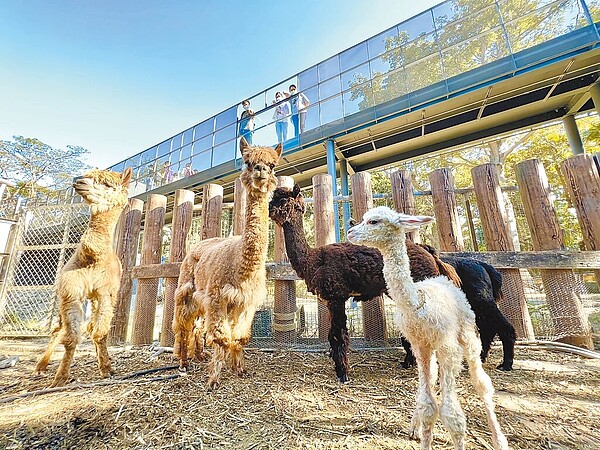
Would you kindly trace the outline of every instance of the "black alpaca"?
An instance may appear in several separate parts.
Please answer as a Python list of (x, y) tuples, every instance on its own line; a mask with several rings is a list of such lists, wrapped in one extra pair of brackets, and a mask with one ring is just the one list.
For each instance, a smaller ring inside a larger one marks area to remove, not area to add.
[[(386, 287), (382, 271), (383, 261), (380, 252), (373, 248), (345, 243), (330, 244), (316, 248), (309, 247), (304, 233), (303, 220), (305, 206), (298, 184), (292, 190), (285, 188), (277, 188), (269, 205), (269, 215), (272, 220), (283, 228), (286, 250), (292, 266), (300, 278), (304, 279), (309, 290), (327, 303), (330, 316), (330, 328), (328, 337), (338, 379), (342, 382), (348, 381), (349, 362), (348, 357), (349, 338), (346, 322), (345, 302), (350, 296), (359, 301), (367, 301), (386, 292)], [(443, 274), (459, 283), (458, 278), (453, 268), (436, 259), (425, 249), (407, 241), (407, 248), (410, 260), (411, 275), (416, 281)]]

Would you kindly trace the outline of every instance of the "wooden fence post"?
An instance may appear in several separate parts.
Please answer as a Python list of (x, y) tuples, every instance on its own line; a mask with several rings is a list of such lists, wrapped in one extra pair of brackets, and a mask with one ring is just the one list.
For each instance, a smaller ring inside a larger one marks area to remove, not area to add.
[[(365, 339), (383, 341), (387, 338), (384, 306), (383, 297), (378, 296), (367, 302), (361, 302), (363, 315), (363, 327)], [(355, 173), (351, 178), (353, 210), (355, 218), (360, 221), (364, 213), (369, 209), (373, 207), (373, 200), (371, 180), (370, 174), (366, 172)]]
[[(599, 170), (592, 156), (588, 154), (582, 154), (570, 158), (564, 161), (562, 165), (562, 171), (564, 176), (567, 192), (570, 199), (577, 212), (578, 221), (583, 234), (583, 240), (586, 250), (600, 250), (600, 179)], [(600, 270), (595, 271), (596, 282), (600, 287)]]
[[(175, 192), (173, 211), (171, 239), (169, 258), (169, 262), (179, 262), (183, 260), (186, 254), (186, 241), (191, 225), (193, 215), (194, 197), (195, 195), (193, 191), (180, 189)], [(174, 342), (174, 335), (172, 329), (172, 324), (175, 305), (175, 301), (174, 296), (178, 280), (177, 278), (164, 278), (165, 286), (163, 305), (163, 314), (162, 318), (160, 342), (162, 346), (173, 346)]]
[[(513, 241), (509, 235), (506, 210), (500, 186), (498, 168), (495, 164), (488, 163), (473, 168), (471, 172), (484, 235), (488, 251), (514, 251)], [(530, 340), (535, 338), (531, 321), (527, 307), (523, 283), (518, 269), (499, 269), (503, 277), (503, 299), (499, 302), (499, 306), (502, 311), (512, 323), (519, 338)]]
[(213, 184), (207, 184), (203, 186), (202, 213), (202, 240), (215, 237), (221, 237), (221, 224), (223, 197), (223, 188), (221, 185)]
[[(414, 190), (411, 171), (406, 170), (399, 170), (391, 173), (391, 184), (393, 201), (395, 210), (401, 213), (413, 215), (416, 214), (416, 207), (414, 194)], [(418, 230), (414, 230), (406, 233), (407, 238), (416, 243), (420, 243), (420, 236)], [(360, 220), (359, 216), (354, 219)]]
[(464, 244), (462, 232), (460, 225), (456, 200), (454, 191), (455, 187), (454, 178), (449, 168), (441, 168), (430, 173), (429, 178), (431, 187), (435, 217), (441, 251), (446, 252), (457, 252), (464, 251)]
[(109, 338), (110, 345), (124, 344), (127, 338), (127, 334), (130, 312), (133, 281), (131, 275), (131, 270), (135, 266), (138, 248), (139, 237), (141, 225), (142, 211), (144, 203), (141, 199), (130, 198), (121, 215), (117, 237), (117, 254), (120, 260), (123, 270), (120, 287), (118, 293)]
[[(317, 247), (336, 242), (335, 234), (334, 207), (332, 185), (332, 180), (330, 174), (319, 174), (312, 177), (313, 195), (313, 204), (315, 223), (315, 243)], [(322, 340), (327, 340), (330, 327), (330, 316), (327, 306), (319, 300), (318, 305), (318, 324), (319, 338)]]
[[(290, 280), (276, 280), (274, 283), (274, 305), (273, 310), (274, 322), (273, 326), (274, 336), (275, 343), (293, 343), (296, 339), (296, 325), (295, 321), (296, 305), (296, 295), (295, 282)], [(286, 251), (283, 228), (276, 224), (274, 231), (274, 258), (275, 262), (289, 262)], [(294, 182), (293, 178), (288, 176), (278, 176), (278, 187), (282, 187), (293, 188)]]
[(242, 235), (245, 225), (245, 218), (246, 204), (247, 198), (245, 189), (241, 181), (241, 178), (238, 177), (235, 181), (234, 188), (234, 197), (233, 220), (233, 235)]
[[(545, 170), (541, 162), (535, 158), (516, 164), (516, 177), (528, 225), (531, 232), (534, 251), (564, 249), (564, 245), (561, 230), (553, 204), (550, 198), (550, 190)], [(553, 334), (563, 337), (559, 340), (570, 344), (593, 349), (593, 344), (591, 332), (583, 313), (582, 305), (576, 293), (576, 281), (572, 270), (541, 270), (541, 276), (548, 305), (555, 329)]]
[[(141, 258), (141, 265), (161, 263), (162, 245), (162, 229), (164, 225), (167, 197), (159, 194), (149, 194), (146, 206)], [(132, 343), (136, 345), (141, 344), (148, 344), (152, 342), (153, 338), (159, 279), (139, 279), (134, 314), (132, 337)]]

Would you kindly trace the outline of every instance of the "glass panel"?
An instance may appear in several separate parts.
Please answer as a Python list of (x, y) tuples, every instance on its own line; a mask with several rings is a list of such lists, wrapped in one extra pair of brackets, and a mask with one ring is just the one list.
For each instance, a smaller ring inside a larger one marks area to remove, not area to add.
[(187, 129), (183, 134), (183, 145), (185, 145), (190, 144), (193, 140), (193, 129)]
[(213, 133), (214, 129), (214, 118), (211, 118), (195, 126), (195, 130), (194, 139), (197, 140), (209, 134)]
[(293, 79), (289, 79), (273, 87), (266, 91), (268, 106), (275, 104), (276, 100), (276, 93), (279, 92), (285, 96), (285, 94), (289, 94), (289, 84), (295, 84)]
[(182, 178), (188, 177), (193, 175), (197, 172), (196, 171), (193, 167), (193, 163), (191, 158), (184, 160), (181, 161), (180, 166), (179, 177)]
[(298, 75), (298, 89), (305, 89), (314, 85), (318, 83), (317, 69), (317, 65), (312, 67), (302, 72)]
[(339, 75), (319, 84), (319, 99), (321, 100), (332, 96), (340, 93), (341, 90), (340, 79)]
[(402, 42), (410, 41), (415, 39), (424, 34), (426, 34), (434, 31), (434, 26), (432, 12), (428, 10), (412, 18), (405, 22), (401, 23), (398, 27), (398, 32)]
[(153, 147), (149, 149), (144, 151), (141, 156), (141, 164), (147, 163), (147, 162), (156, 158), (157, 148), (158, 147)]
[(270, 146), (274, 145), (277, 141), (276, 129), (275, 128), (275, 123), (263, 124), (259, 127), (255, 128), (253, 135), (253, 143), (256, 145)]
[(212, 166), (214, 167), (220, 164), (233, 160), (235, 156), (236, 150), (236, 141), (235, 139), (218, 146), (215, 146), (213, 150), (213, 155)]
[[(478, 9), (469, 4), (465, 4), (461, 9), (461, 13), (462, 17), (457, 17), (458, 20), (449, 21), (443, 24), (438, 24), (438, 28), (437, 32), (441, 48), (445, 48), (465, 40), (468, 40), (477, 35), (482, 34), (492, 29), (500, 26), (500, 18), (495, 3), (482, 9)], [(446, 17), (442, 17), (438, 20), (445, 21)]]
[[(249, 99), (250, 103), (250, 107), (256, 112), (261, 110), (267, 107), (268, 106), (266, 100), (266, 94), (265, 92), (261, 92), (261, 93), (254, 96)], [(241, 100), (240, 103), (241, 105)]]
[(364, 42), (345, 51), (340, 54), (340, 70), (344, 71), (363, 63), (368, 60), (367, 44)]
[(169, 140), (159, 144), (158, 149), (158, 157), (161, 157), (170, 153), (171, 149), (171, 141)]
[(180, 148), (182, 146), (181, 145), (183, 134), (181, 133), (172, 138), (171, 150), (173, 151)]
[(352, 70), (345, 72), (341, 75), (341, 84), (342, 90), (348, 89), (355, 85), (363, 83), (370, 79), (369, 64), (370, 63), (366, 63)]
[(215, 119), (215, 130), (218, 130), (227, 126), (237, 121), (237, 105), (236, 105), (218, 114)]
[(385, 53), (374, 59), (370, 61), (371, 74), (371, 78), (378, 76), (396, 68), (402, 66), (404, 61), (402, 55), (402, 49), (394, 49), (390, 51)]
[(192, 167), (196, 172), (200, 172), (209, 169), (211, 166), (211, 150), (207, 150), (194, 155), (192, 158)]
[(339, 66), (339, 62), (338, 55), (330, 58), (320, 63), (318, 66), (319, 81), (321, 82), (330, 78), (340, 73)]
[(396, 47), (398, 44), (397, 37), (398, 39), (398, 31), (396, 27), (394, 27), (371, 38), (367, 41), (368, 51), (369, 58), (372, 59), (376, 57), (390, 49)]
[(440, 81), (444, 78), (442, 78), (441, 60), (439, 54), (435, 54), (430, 57), (419, 61), (406, 67), (406, 85), (410, 87), (411, 92)]
[(119, 172), (123, 172), (123, 171), (125, 167), (125, 163), (126, 162), (122, 161), (110, 167), (111, 172), (112, 171)]
[(428, 56), (439, 51), (437, 43), (435, 41), (435, 35), (431, 32), (430, 34), (421, 36), (418, 39), (414, 40), (407, 44), (402, 48), (403, 54), (404, 64), (409, 64), (420, 59)]
[(342, 96), (338, 96), (331, 99), (324, 101), (320, 103), (320, 119), (321, 125), (325, 125), (343, 117), (342, 100)]
[[(567, 33), (585, 25), (585, 20), (579, 13), (577, 0), (568, 0), (551, 4), (522, 17), (518, 17), (511, 21), (506, 23), (506, 28), (513, 52), (517, 52), (531, 47)], [(507, 16), (512, 17), (516, 16), (513, 10), (518, 8), (521, 13), (529, 12), (524, 8), (514, 5), (517, 0), (508, 0), (501, 3), (501, 11), (505, 22)]]
[(317, 103), (307, 109), (307, 113), (304, 131), (312, 130), (313, 129), (319, 127), (320, 123), (319, 122), (319, 103)]
[(181, 148), (180, 159), (181, 160), (189, 159), (192, 153), (192, 146), (193, 145), (189, 144)]
[(228, 140), (236, 138), (236, 122), (224, 128), (215, 132), (214, 143), (214, 147)]
[(509, 55), (509, 50), (506, 42), (503, 38), (504, 34), (500, 28), (476, 38), (469, 41), (465, 41), (442, 52), (443, 59), (446, 77), (451, 77), (468, 71)]
[(214, 136), (210, 135), (194, 142), (193, 147), (193, 154), (195, 155), (200, 153), (206, 150), (211, 148), (213, 143), (213, 137)]
[(352, 114), (365, 109), (372, 105), (373, 101), (373, 94), (371, 88), (371, 83), (369, 82), (357, 86), (343, 94), (343, 98), (344, 116), (348, 116)]
[(600, 22), (600, 0), (585, 0), (585, 4), (587, 4), (589, 10), (591, 15), (594, 22)]

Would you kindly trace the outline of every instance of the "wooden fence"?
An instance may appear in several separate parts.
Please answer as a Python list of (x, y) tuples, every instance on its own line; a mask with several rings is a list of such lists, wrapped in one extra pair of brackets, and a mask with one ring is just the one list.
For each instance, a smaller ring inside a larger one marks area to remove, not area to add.
[[(500, 307), (515, 327), (519, 338), (530, 340), (535, 338), (529, 313), (520, 269), (539, 268), (555, 329), (565, 342), (593, 349), (589, 326), (582, 309), (573, 269), (596, 269), (596, 280), (600, 274), (600, 177), (593, 158), (585, 154), (572, 157), (563, 163), (562, 169), (570, 199), (577, 212), (587, 251), (566, 251), (543, 166), (538, 160), (525, 161), (517, 165), (517, 181), (535, 252), (515, 252), (499, 182), (498, 166), (485, 164), (472, 169), (473, 185), (486, 244), (489, 251), (465, 253), (452, 174), (449, 169), (439, 169), (430, 174), (431, 192), (437, 224), (440, 250), (489, 262), (500, 270), (504, 279), (503, 298)], [(190, 229), (195, 193), (185, 190), (177, 190), (172, 215), (172, 235), (168, 262), (161, 263), (161, 233), (165, 220), (166, 197), (159, 195), (150, 195), (145, 206), (143, 239), (140, 265), (135, 265), (142, 219), (143, 202), (133, 198), (124, 210), (119, 224), (117, 250), (124, 269), (111, 335), (111, 343), (122, 343), (126, 340), (133, 280), (139, 280), (133, 320), (132, 341), (135, 345), (152, 342), (157, 298), (157, 278), (166, 279), (160, 339), (162, 345), (169, 346), (174, 342), (171, 327), (175, 290), (180, 264), (185, 255), (186, 239)], [(275, 281), (273, 336), (276, 342), (295, 342), (295, 273), (287, 262), (282, 230), (276, 229), (274, 240), (275, 260), (267, 265), (269, 278)], [(321, 174), (313, 177), (313, 193), (315, 217), (315, 240), (317, 247), (335, 241), (333, 214), (337, 214), (330, 175)], [(220, 231), (223, 191), (221, 186), (210, 184), (204, 187), (202, 199), (202, 239), (218, 236)], [(362, 303), (364, 338), (378, 342), (387, 338), (383, 299)], [(415, 202), (410, 171), (393, 172), (391, 180), (394, 207), (401, 212), (414, 213)], [(354, 215), (358, 218), (373, 205), (370, 173), (356, 173), (351, 178)], [(233, 216), (233, 232), (240, 235), (243, 228), (245, 195), (239, 179), (235, 184)], [(326, 341), (329, 325), (327, 308), (320, 308), (318, 316), (318, 337)], [(294, 181), (289, 177), (280, 177), (279, 185), (291, 187)]]

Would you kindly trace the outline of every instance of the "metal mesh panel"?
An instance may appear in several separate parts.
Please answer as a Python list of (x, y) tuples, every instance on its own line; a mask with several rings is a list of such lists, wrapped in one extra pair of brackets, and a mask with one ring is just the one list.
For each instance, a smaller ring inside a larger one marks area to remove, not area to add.
[(59, 205), (39, 207), (27, 212), (19, 221), (14, 255), (9, 266), (4, 294), (0, 302), (0, 334), (4, 336), (32, 336), (48, 334), (56, 318), (55, 292), (54, 285), (57, 275), (72, 254), (89, 221), (89, 209), (84, 203), (74, 205)]

